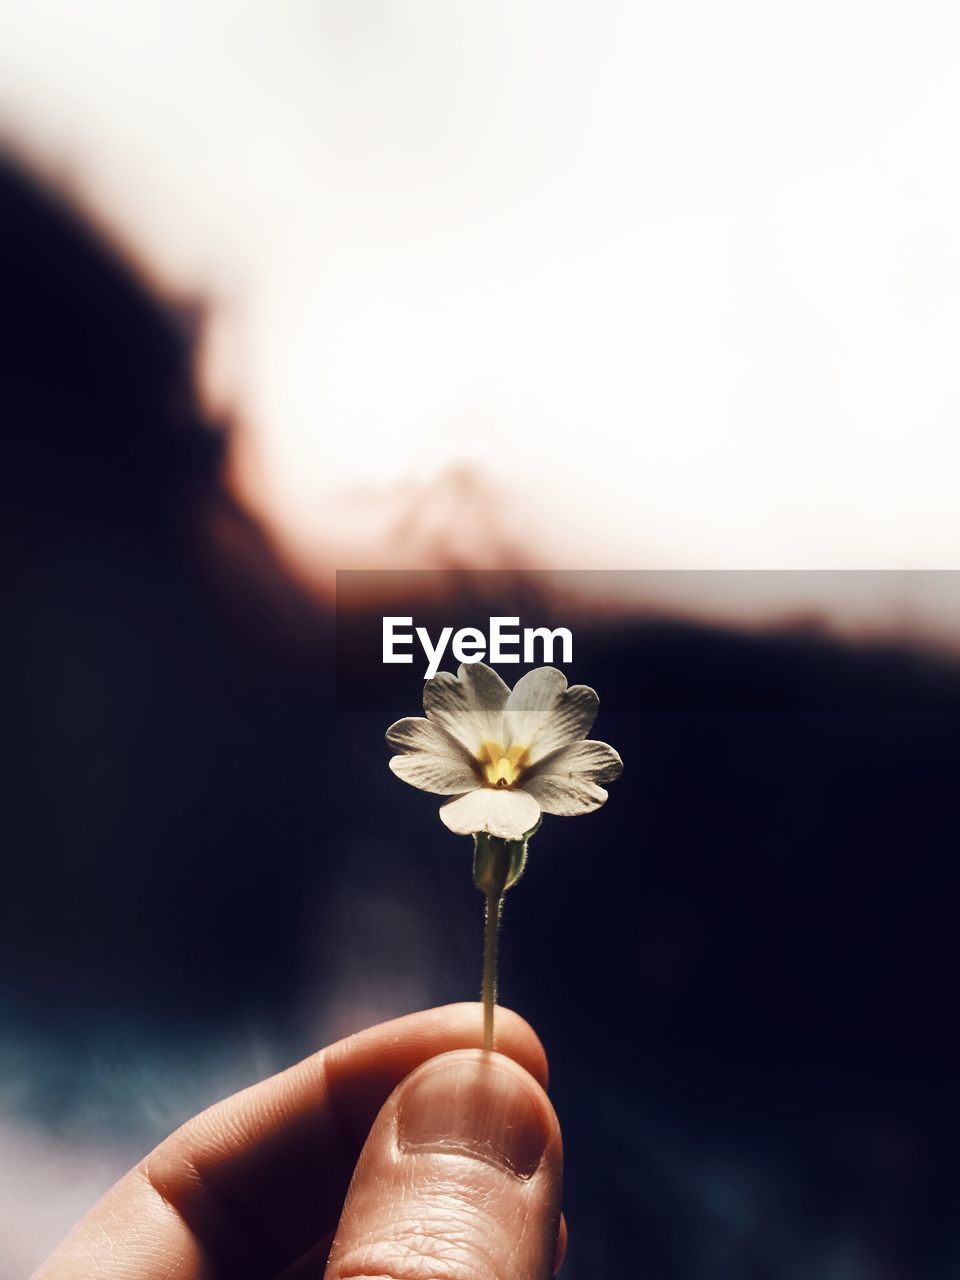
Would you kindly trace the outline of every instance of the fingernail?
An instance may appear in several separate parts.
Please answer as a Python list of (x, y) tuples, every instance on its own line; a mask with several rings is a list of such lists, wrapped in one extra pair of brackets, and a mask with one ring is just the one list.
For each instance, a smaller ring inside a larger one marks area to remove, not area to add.
[(521, 1178), (528, 1178), (536, 1171), (549, 1141), (542, 1106), (531, 1088), (515, 1073), (483, 1059), (437, 1064), (414, 1079), (400, 1100), (398, 1120), (398, 1138), (401, 1151), (426, 1151), (466, 1155), (497, 1166)]

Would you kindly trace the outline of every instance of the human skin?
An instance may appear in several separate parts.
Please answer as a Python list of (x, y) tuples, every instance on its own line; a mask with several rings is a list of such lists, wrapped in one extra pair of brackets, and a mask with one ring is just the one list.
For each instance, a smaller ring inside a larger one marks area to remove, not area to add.
[(566, 1232), (560, 1215), (562, 1149), (558, 1121), (546, 1095), (547, 1063), (542, 1044), (527, 1023), (507, 1009), (497, 1010), (497, 1053), (480, 1051), (482, 1013), (478, 1004), (458, 1004), (401, 1017), (338, 1042), (281, 1073), (226, 1099), (188, 1121), (110, 1189), (35, 1274), (33, 1280), (315, 1280), (517, 1280), (549, 1278), (562, 1260)]

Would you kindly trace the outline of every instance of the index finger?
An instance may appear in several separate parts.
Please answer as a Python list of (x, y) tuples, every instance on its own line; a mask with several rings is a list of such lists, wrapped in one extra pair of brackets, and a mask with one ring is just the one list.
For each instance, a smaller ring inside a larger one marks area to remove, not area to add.
[[(261, 1278), (283, 1270), (335, 1227), (356, 1160), (377, 1113), (397, 1084), (425, 1060), (452, 1049), (481, 1047), (482, 1019), (478, 1004), (456, 1004), (403, 1017), (356, 1034), (217, 1104), (186, 1123), (118, 1183), (72, 1233), (34, 1280), (72, 1280), (95, 1272), (101, 1280), (154, 1280), (174, 1273), (186, 1280), (208, 1280), (220, 1276)], [(497, 1046), (546, 1086), (547, 1066), (543, 1047), (527, 1022), (507, 1009), (498, 1010)]]

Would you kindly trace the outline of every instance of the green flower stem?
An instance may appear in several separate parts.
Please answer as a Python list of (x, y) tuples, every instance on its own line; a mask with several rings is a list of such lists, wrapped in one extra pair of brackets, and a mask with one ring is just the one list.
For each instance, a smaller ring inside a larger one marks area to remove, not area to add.
[(505, 840), (482, 832), (475, 834), (474, 883), (485, 895), (484, 957), (482, 991), (483, 1015), (483, 1048), (488, 1051), (494, 1048), (494, 1015), (497, 996), (497, 947), (504, 892), (521, 877), (526, 864), (528, 840), (535, 828), (519, 839)]
[(492, 1051), (494, 1047), (494, 1014), (497, 997), (497, 944), (503, 898), (503, 892), (488, 891), (486, 895), (483, 980), (482, 989), (483, 1013), (483, 1050)]

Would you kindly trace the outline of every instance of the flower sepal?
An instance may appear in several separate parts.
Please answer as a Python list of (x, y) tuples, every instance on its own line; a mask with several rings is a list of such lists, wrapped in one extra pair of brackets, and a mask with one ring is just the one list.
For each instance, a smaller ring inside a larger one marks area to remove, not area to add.
[(482, 831), (474, 834), (475, 845), (473, 875), (475, 886), (488, 896), (499, 896), (519, 880), (525, 869), (528, 853), (528, 842), (540, 827), (539, 821), (518, 839), (504, 839)]

